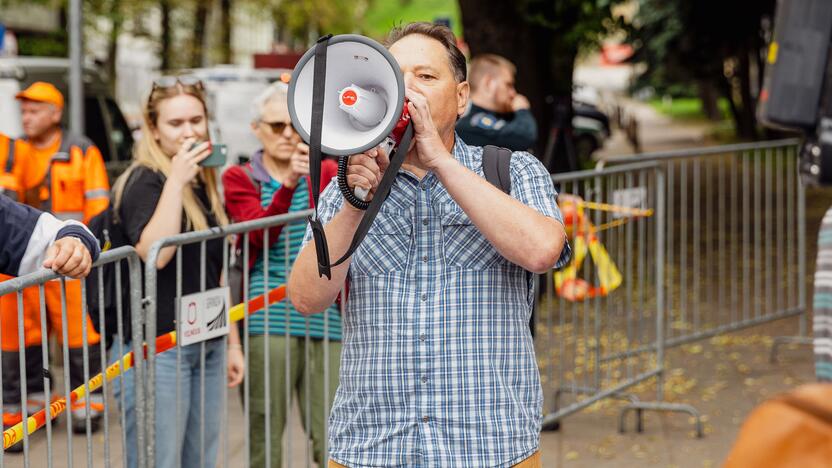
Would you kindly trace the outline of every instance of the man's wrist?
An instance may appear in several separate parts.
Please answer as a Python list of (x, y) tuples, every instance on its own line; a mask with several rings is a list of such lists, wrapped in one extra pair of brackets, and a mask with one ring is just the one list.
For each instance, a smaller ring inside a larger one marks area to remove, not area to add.
[(361, 210), (345, 200), (345, 201), (340, 212), (342, 213), (351, 220), (359, 222), (362, 217), (365, 210)]
[(441, 157), (434, 167), (433, 166), (432, 170), (440, 180), (443, 180), (447, 175), (455, 170), (459, 165), (458, 161), (448, 152), (447, 157)]

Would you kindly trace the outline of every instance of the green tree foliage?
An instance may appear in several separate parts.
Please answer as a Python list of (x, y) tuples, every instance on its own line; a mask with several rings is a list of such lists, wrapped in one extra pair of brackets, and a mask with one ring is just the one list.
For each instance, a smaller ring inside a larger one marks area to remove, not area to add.
[(775, 4), (775, 0), (740, 0), (736, 1), (698, 0), (694, 2), (683, 0), (639, 0), (637, 13), (628, 29), (628, 40), (636, 49), (634, 60), (648, 64), (645, 79), (655, 84), (688, 86), (699, 91), (706, 108), (714, 104), (718, 95), (727, 99), (739, 138), (753, 139), (756, 135), (756, 104), (765, 68), (765, 55), (767, 40), (771, 33)]

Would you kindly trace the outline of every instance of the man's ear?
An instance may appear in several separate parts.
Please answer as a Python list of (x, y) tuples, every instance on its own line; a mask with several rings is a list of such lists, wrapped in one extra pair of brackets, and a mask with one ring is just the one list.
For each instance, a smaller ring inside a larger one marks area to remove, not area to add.
[(456, 85), (457, 109), (457, 115), (462, 116), (465, 112), (467, 108), (469, 100), (470, 91), (470, 87), (468, 81), (464, 81)]

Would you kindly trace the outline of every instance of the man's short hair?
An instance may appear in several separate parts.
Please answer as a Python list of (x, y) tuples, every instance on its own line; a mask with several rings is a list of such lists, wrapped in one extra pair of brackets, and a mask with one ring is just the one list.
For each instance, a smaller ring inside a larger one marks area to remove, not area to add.
[(456, 44), (456, 39), (453, 33), (447, 26), (425, 22), (415, 22), (402, 26), (394, 27), (390, 32), (384, 44), (389, 47), (394, 43), (407, 36), (415, 34), (419, 34), (436, 40), (442, 44), (447, 51), (448, 55), (449, 63), (454, 74), (454, 78), (459, 83), (467, 80), (467, 70), (465, 57)]
[(285, 105), (287, 105), (288, 91), (288, 85), (282, 82), (276, 82), (271, 84), (254, 99), (252, 106), (252, 121), (257, 122), (261, 120), (265, 109), (268, 104), (274, 100), (278, 99), (282, 100)]
[(496, 76), (499, 71), (503, 69), (507, 70), (513, 77), (516, 73), (516, 67), (511, 61), (501, 56), (494, 54), (480, 54), (473, 58), (470, 65), (470, 87), (474, 92), (482, 80), (486, 77), (491, 77)]

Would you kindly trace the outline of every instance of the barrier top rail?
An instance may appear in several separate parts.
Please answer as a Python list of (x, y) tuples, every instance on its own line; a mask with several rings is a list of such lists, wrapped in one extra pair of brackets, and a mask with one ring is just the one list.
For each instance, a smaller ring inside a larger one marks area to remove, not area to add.
[(553, 174), (551, 178), (554, 183), (567, 182), (593, 178), (605, 175), (609, 175), (621, 173), (634, 172), (656, 168), (660, 165), (655, 161), (643, 161), (630, 159), (629, 164), (606, 168), (600, 167), (594, 169)]
[(163, 248), (211, 240), (234, 234), (239, 234), (273, 227), (283, 224), (287, 224), (301, 220), (305, 221), (308, 216), (312, 214), (313, 210), (309, 209), (289, 214), (284, 214), (238, 223), (234, 223), (224, 227), (214, 227), (205, 230), (182, 233), (161, 239), (155, 242), (148, 252), (146, 264), (146, 272), (155, 271), (155, 264), (159, 253)]
[[(62, 276), (48, 269), (44, 269), (27, 275), (10, 279), (0, 283), (0, 296), (19, 291), (24, 288), (37, 285), (42, 284), (48, 281), (61, 278)], [(92, 267), (93, 269), (101, 265), (132, 257), (137, 256), (134, 248), (130, 246), (122, 246), (102, 253)]]
[(797, 138), (783, 139), (757, 142), (712, 146), (666, 151), (620, 155), (604, 157), (598, 162), (598, 169), (602, 168), (607, 164), (615, 164), (636, 161), (657, 161), (701, 156), (718, 155), (730, 152), (778, 148), (783, 146), (798, 145), (801, 141)]

